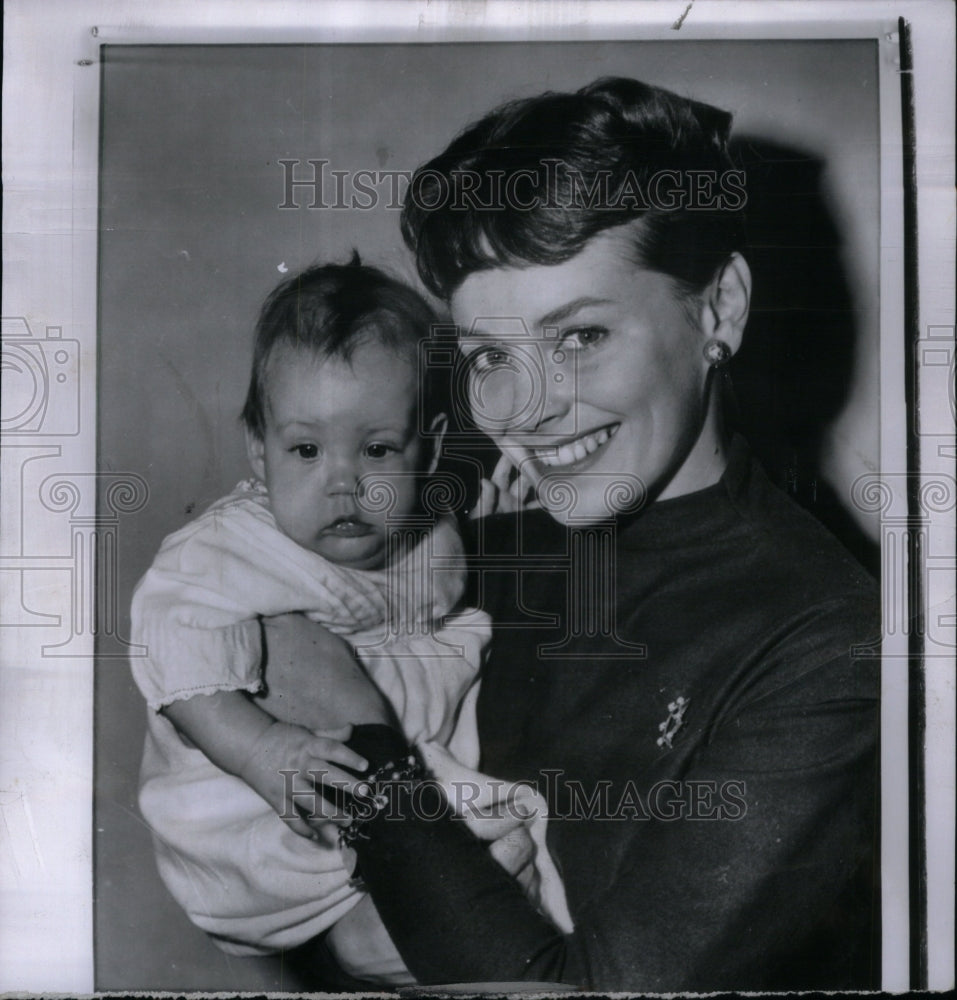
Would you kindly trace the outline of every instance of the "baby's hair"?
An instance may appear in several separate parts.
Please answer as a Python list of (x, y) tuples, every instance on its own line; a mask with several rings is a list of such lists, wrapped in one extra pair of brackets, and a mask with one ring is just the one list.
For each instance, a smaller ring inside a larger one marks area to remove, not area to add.
[[(727, 112), (629, 78), (601, 78), (573, 93), (550, 92), (504, 104), (464, 130), (443, 152), (414, 172), (402, 213), (402, 235), (415, 256), (420, 277), (431, 292), (446, 300), (470, 274), (492, 268), (558, 264), (573, 258), (597, 233), (642, 218), (633, 247), (637, 264), (671, 276), (684, 294), (699, 293), (734, 249), (741, 249), (744, 191), (739, 186), (735, 209), (667, 208), (613, 195), (637, 187), (643, 193), (658, 172), (708, 171), (721, 175), (734, 167), (727, 150), (732, 116)], [(502, 197), (502, 179), (521, 175), (521, 202)], [(468, 203), (447, 194), (468, 177)], [(611, 202), (601, 196), (604, 189), (614, 196)], [(578, 191), (573, 203), (566, 197), (570, 191)]]
[[(348, 264), (315, 265), (281, 282), (264, 301), (257, 324), (251, 378), (241, 418), (248, 430), (261, 440), (265, 430), (267, 400), (266, 387), (269, 364), (277, 348), (284, 347), (308, 351), (318, 358), (336, 358), (349, 361), (359, 345), (372, 342), (409, 361), (421, 376), (418, 346), (429, 338), (438, 317), (418, 292), (376, 268), (363, 264), (355, 250)], [(430, 389), (424, 395), (426, 404), (442, 405)]]

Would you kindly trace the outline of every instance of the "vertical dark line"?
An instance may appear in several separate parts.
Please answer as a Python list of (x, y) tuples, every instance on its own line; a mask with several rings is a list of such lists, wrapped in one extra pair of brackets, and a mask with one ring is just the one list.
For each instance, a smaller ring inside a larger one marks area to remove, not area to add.
[[(96, 168), (97, 172), (97, 212), (95, 313), (96, 365), (95, 374), (96, 396), (94, 437), (95, 447), (94, 459), (96, 472), (100, 469), (102, 443), (101, 438), (99, 397), (101, 380), (102, 362), (99, 339), (101, 326), (101, 296), (100, 292), (101, 242), (103, 206), (103, 174), (102, 170), (105, 118), (105, 66), (107, 45), (98, 46), (99, 77)], [(98, 885), (99, 875), (98, 812), (100, 800), (98, 792), (99, 740), (100, 683), (98, 679), (97, 656), (102, 639), (95, 634), (93, 664), (93, 728), (92, 735), (93, 773), (92, 888), (92, 933), (94, 990), (98, 989), (100, 964), (98, 942)], [(95, 515), (98, 522), (100, 511), (100, 499), (97, 491)], [(99, 593), (93, 599), (99, 599)]]
[(912, 989), (927, 990), (927, 893), (925, 795), (925, 698), (922, 563), (924, 557), (920, 495), (920, 440), (917, 432), (918, 394), (916, 354), (920, 336), (918, 286), (917, 208), (913, 74), (913, 57), (909, 26), (903, 17), (898, 20), (902, 119), (903, 214), (904, 231), (905, 399), (907, 412), (908, 554), (908, 716), (910, 940), (910, 983)]

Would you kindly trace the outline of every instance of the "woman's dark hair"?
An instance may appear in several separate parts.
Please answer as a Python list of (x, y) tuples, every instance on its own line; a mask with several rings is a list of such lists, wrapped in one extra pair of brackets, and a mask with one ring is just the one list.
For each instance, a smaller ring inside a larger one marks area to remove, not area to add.
[[(408, 360), (422, 377), (420, 345), (430, 337), (437, 318), (431, 307), (416, 291), (374, 267), (362, 264), (356, 251), (346, 265), (316, 265), (281, 282), (264, 301), (257, 323), (251, 378), (241, 418), (248, 430), (261, 439), (265, 430), (266, 382), (270, 360), (279, 345), (312, 352), (316, 357), (349, 360), (358, 345), (373, 342)], [(441, 412), (442, 403), (436, 388), (430, 385), (421, 395), (433, 413)]]
[(742, 171), (736, 171), (727, 151), (731, 114), (630, 78), (602, 78), (574, 93), (548, 93), (503, 105), (461, 133), (444, 152), (414, 172), (402, 212), (402, 233), (415, 258), (421, 279), (432, 292), (446, 300), (471, 273), (496, 267), (557, 264), (574, 257), (598, 233), (642, 217), (635, 246), (637, 264), (673, 277), (683, 293), (699, 293), (730, 254), (742, 244), (741, 211), (746, 200)]

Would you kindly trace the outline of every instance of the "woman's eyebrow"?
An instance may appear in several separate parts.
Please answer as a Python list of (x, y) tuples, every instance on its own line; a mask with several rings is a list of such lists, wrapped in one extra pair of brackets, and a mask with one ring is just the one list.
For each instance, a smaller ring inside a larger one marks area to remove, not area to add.
[[(556, 326), (580, 310), (591, 306), (611, 304), (612, 300), (590, 296), (581, 296), (550, 311), (539, 319), (534, 325), (534, 329), (540, 329), (547, 326)], [(507, 343), (516, 339), (516, 336), (504, 336), (499, 332), (494, 333), (474, 324), (467, 333), (461, 334), (459, 339), (461, 344), (470, 340), (486, 340), (498, 343)]]
[(611, 300), (586, 296), (581, 296), (551, 311), (542, 317), (535, 326), (539, 328), (557, 325), (567, 319), (578, 311), (589, 306), (609, 304)]

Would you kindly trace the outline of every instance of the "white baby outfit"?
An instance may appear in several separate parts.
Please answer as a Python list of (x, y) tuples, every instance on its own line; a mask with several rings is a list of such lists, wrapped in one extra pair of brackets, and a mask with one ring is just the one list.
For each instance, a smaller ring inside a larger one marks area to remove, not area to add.
[(465, 570), (461, 542), (452, 519), (440, 519), (406, 555), (382, 571), (359, 571), (337, 565), (295, 543), (277, 528), (263, 484), (247, 480), (188, 525), (167, 538), (133, 596), (132, 639), (146, 646), (148, 655), (131, 659), (133, 674), (151, 709), (140, 781), (140, 809), (153, 831), (160, 875), (191, 919), (231, 954), (256, 954), (299, 945), (333, 924), (359, 900), (337, 849), (296, 836), (256, 792), (209, 761), (202, 752), (186, 744), (159, 708), (179, 699), (228, 690), (258, 692), (263, 685), (260, 617), (300, 610), (348, 640), (376, 684), (392, 703), (409, 743), (448, 742), (462, 697), (476, 677), (490, 633), (488, 617), (473, 609), (451, 615), (464, 590)]
[(132, 641), (146, 646), (148, 655), (131, 659), (134, 677), (150, 708), (140, 780), (140, 809), (152, 830), (160, 877), (191, 919), (230, 954), (253, 955), (298, 946), (333, 925), (359, 901), (331, 831), (326, 845), (297, 836), (245, 782), (219, 769), (199, 750), (187, 744), (159, 709), (177, 700), (231, 689), (255, 693), (264, 687), (260, 618), (299, 610), (348, 640), (378, 687), (390, 701), (410, 743), (418, 744), (434, 776), (449, 788), (457, 781), (486, 789), (471, 805), (465, 820), (479, 838), (496, 838), (495, 805), (506, 799), (523, 801), (535, 849), (533, 882), (525, 890), (564, 932), (572, 930), (562, 885), (545, 845), (545, 802), (526, 787), (488, 780), (474, 769), (480, 760), (475, 714), (479, 665), (491, 633), (488, 616), (474, 609), (454, 611), (464, 591), (465, 567), (462, 543), (452, 518), (440, 519), (404, 556), (382, 571), (360, 571), (337, 565), (291, 541), (276, 525), (264, 485), (247, 480), (188, 525), (168, 537), (133, 595)]

